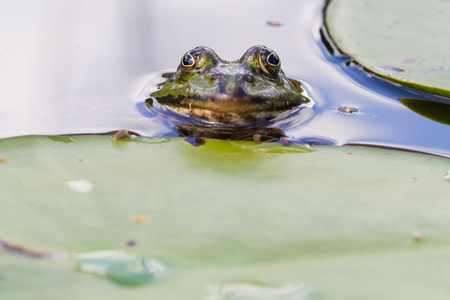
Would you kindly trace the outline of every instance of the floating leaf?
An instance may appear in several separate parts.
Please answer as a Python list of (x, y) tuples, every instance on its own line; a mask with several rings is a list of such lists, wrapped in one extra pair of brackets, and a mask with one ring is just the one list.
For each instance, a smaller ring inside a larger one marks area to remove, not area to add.
[(378, 74), (405, 85), (434, 94), (450, 97), (450, 68), (449, 53), (450, 19), (447, 15), (449, 8), (447, 2), (438, 0), (423, 1), (419, 0), (405, 1), (373, 0), (362, 1), (356, 0), (332, 0), (329, 5), (326, 12), (326, 22), (331, 35), (339, 47), (346, 53), (352, 56), (365, 67)]
[[(40, 253), (83, 253), (98, 249), (126, 249), (134, 253), (121, 256), (117, 254), (78, 258), (79, 267), (100, 275), (92, 276), (75, 271), (71, 260), (51, 261), (29, 257), (13, 251), (0, 251), (0, 297), (7, 299), (53, 299), (63, 294), (66, 299), (90, 298), (95, 299), (205, 299), (205, 287), (230, 282), (261, 282), (275, 288), (298, 282), (314, 286), (325, 299), (427, 299), (431, 293), (434, 299), (447, 299), (449, 270), (442, 268), (450, 259), (448, 182), (444, 178), (450, 167), (450, 159), (421, 154), (363, 147), (306, 147), (293, 144), (286, 146), (279, 143), (224, 141), (205, 139), (202, 146), (195, 147), (182, 138), (158, 139), (130, 137), (115, 141), (108, 136), (72, 136), (73, 142), (64, 143), (44, 137), (31, 136), (0, 140), (0, 152), (10, 162), (0, 166), (0, 239)], [(171, 273), (162, 280), (152, 280), (155, 274), (147, 260), (151, 257), (170, 266)], [(74, 193), (63, 182), (84, 179), (95, 184), (90, 193)], [(131, 216), (148, 216), (152, 222), (139, 224), (132, 221)], [(224, 290), (235, 291), (234, 285), (226, 285)], [(375, 283), (384, 289), (373, 289)], [(127, 285), (140, 285), (131, 290)]]

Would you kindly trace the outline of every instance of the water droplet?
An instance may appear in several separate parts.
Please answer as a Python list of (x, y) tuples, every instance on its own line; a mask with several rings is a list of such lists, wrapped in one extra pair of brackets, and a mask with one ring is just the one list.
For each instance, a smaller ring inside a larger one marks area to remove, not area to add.
[(129, 254), (123, 251), (106, 250), (79, 254), (76, 259), (76, 265), (77, 269), (83, 272), (91, 273), (108, 278), (120, 284), (129, 285), (137, 285), (146, 283), (154, 278), (162, 275), (166, 271), (166, 267), (160, 262), (156, 260)]
[(412, 235), (415, 241), (417, 241), (419, 243), (423, 243), (425, 240), (425, 238), (419, 231), (415, 230), (412, 233)]
[(448, 171), (447, 172), (445, 176), (444, 175), (444, 180), (447, 180), (445, 181), (450, 182), (450, 170)]
[(272, 300), (307, 300), (318, 299), (318, 294), (309, 286), (298, 284), (290, 284), (278, 287), (273, 287), (248, 283), (231, 283), (229, 284), (222, 284), (215, 286), (211, 286), (207, 287), (208, 296), (204, 300), (265, 300), (263, 299)]
[(92, 191), (93, 185), (92, 183), (86, 180), (75, 180), (71, 181), (65, 182), (66, 184), (72, 191), (82, 193), (88, 193)]

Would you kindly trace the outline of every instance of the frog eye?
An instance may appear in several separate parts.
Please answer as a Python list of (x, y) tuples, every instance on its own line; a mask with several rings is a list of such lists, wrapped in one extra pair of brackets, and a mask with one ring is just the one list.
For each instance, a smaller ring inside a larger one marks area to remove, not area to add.
[(278, 56), (274, 51), (267, 48), (263, 48), (260, 50), (259, 57), (259, 61), (261, 68), (268, 76), (276, 78), (280, 69), (281, 64), (280, 60)]
[(183, 57), (181, 61), (181, 66), (184, 72), (190, 71), (191, 70), (195, 68), (200, 59), (201, 53), (197, 48), (186, 53)]
[(188, 68), (194, 67), (195, 61), (193, 57), (190, 53), (188, 53), (183, 57), (182, 62), (183, 67)]

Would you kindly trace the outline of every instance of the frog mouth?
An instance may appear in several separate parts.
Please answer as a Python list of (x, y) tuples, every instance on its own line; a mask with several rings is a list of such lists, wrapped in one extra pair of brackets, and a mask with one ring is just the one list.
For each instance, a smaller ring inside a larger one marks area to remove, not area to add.
[(216, 122), (233, 124), (236, 123), (247, 123), (262, 120), (270, 120), (275, 118), (286, 111), (286, 109), (280, 110), (275, 110), (267, 111), (263, 110), (257, 111), (251, 111), (243, 113), (231, 112), (225, 112), (215, 111), (210, 109), (191, 107), (176, 106), (168, 105), (167, 107), (181, 114), (190, 116), (202, 119)]
[(245, 123), (263, 120), (271, 120), (288, 111), (301, 105), (303, 101), (282, 101), (272, 102), (259, 98), (229, 98), (217, 100), (189, 98), (177, 99), (170, 97), (164, 97), (152, 98), (162, 107), (167, 108), (180, 114), (194, 117), (205, 120), (226, 123)]

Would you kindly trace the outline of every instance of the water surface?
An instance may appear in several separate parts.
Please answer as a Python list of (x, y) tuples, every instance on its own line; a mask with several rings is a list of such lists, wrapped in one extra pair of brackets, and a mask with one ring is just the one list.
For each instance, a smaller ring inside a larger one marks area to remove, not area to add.
[[(215, 1), (213, 5), (207, 0), (179, 1), (114, 1), (110, 0), (66, 2), (45, 0), (38, 1), (4, 1), (0, 11), (0, 81), (2, 85), (0, 92), (0, 138), (24, 135), (49, 135), (111, 132), (124, 128), (144, 136), (178, 136), (171, 124), (142, 111), (143, 95), (157, 72), (175, 70), (184, 52), (199, 45), (211, 46), (224, 60), (238, 59), (249, 47), (261, 43), (275, 50), (280, 56), (283, 69), (288, 77), (300, 81), (307, 94), (315, 103), (313, 117), (298, 125), (283, 129), (293, 139), (307, 142), (318, 139), (335, 145), (358, 144), (398, 148), (450, 156), (450, 127), (444, 122), (437, 122), (408, 108), (400, 99), (418, 99), (443, 103), (445, 111), (448, 99), (425, 94), (381, 79), (350, 63), (351, 59), (337, 51), (332, 44), (326, 43), (322, 17), (325, 1), (310, 0), (260, 1)], [(337, 110), (341, 107), (357, 108), (358, 112), (350, 114)]]

